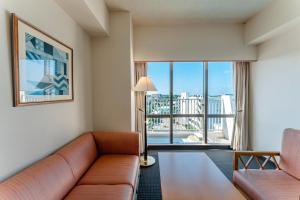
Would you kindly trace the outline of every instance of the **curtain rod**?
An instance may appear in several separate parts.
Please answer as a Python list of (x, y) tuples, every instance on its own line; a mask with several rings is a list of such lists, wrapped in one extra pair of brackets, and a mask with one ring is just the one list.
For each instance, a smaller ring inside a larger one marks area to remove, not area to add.
[(135, 63), (139, 63), (152, 62), (256, 62), (259, 60), (134, 60)]

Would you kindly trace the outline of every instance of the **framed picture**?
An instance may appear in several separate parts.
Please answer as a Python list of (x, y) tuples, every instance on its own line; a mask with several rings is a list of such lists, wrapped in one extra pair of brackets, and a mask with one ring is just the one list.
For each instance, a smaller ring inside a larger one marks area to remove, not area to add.
[(69, 47), (51, 36), (13, 14), (12, 15), (12, 34), (13, 56), (13, 71), (14, 93), (14, 106), (19, 106), (39, 104), (60, 102), (65, 101), (73, 101), (74, 97), (73, 88), (73, 50)]

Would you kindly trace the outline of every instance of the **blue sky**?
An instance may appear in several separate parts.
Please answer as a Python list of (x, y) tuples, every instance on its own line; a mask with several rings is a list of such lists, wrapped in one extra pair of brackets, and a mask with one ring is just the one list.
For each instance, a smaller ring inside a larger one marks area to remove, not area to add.
[[(173, 62), (173, 68), (174, 94), (179, 94), (182, 92), (187, 92), (191, 95), (203, 95), (203, 63), (199, 62)], [(208, 65), (208, 79), (209, 95), (233, 94), (233, 71), (232, 62), (210, 62)], [(148, 76), (151, 78), (158, 90), (158, 93), (163, 94), (169, 94), (170, 80), (169, 62), (148, 62)]]
[[(27, 59), (26, 61), (25, 59), (21, 61), (20, 74), (20, 84), (21, 90), (29, 91), (38, 90), (40, 90), (36, 88), (36, 84), (37, 84), (41, 81), (44, 76), (44, 60), (31, 60)], [(54, 60), (50, 60), (50, 72), (53, 76), (54, 74), (55, 66), (55, 62)]]

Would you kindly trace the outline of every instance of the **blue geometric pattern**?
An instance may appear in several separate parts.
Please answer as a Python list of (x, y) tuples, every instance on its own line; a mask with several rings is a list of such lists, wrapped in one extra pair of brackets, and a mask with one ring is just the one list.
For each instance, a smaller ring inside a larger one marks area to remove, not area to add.
[(67, 53), (36, 37), (35, 37), (28, 33), (25, 34), (26, 48), (26, 60), (39, 63), (39, 67), (43, 67), (43, 74), (38, 81), (31, 80), (27, 80), (28, 84), (34, 85), (34, 88), (29, 91), (25, 91), (29, 95), (38, 95), (36, 94), (45, 95), (69, 95), (69, 80), (68, 75), (69, 77), (68, 66), (69, 58)]
[(28, 51), (26, 51), (26, 59), (31, 60), (41, 60), (42, 58), (43, 57), (35, 53)]

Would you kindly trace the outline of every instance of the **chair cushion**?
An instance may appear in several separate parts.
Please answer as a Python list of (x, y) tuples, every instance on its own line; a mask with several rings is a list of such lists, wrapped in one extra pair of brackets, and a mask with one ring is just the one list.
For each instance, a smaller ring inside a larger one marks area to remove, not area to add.
[(286, 129), (284, 132), (282, 142), (282, 147), (280, 155), (280, 168), (288, 173), (293, 176), (299, 179), (300, 181), (300, 130), (290, 129)]
[(133, 195), (133, 191), (132, 188), (128, 185), (79, 185), (81, 186), (76, 186), (65, 199), (66, 200), (131, 200)]
[(70, 166), (72, 170), (74, 176), (77, 181), (80, 177), (81, 177), (97, 158), (97, 148), (92, 134), (90, 133), (86, 133), (65, 146), (58, 151), (56, 153), (64, 158)]
[(47, 200), (62, 199), (76, 183), (72, 173), (71, 169), (64, 159), (58, 155), (54, 155), (42, 160), (5, 181), (0, 184), (0, 199), (3, 200)]
[(281, 170), (240, 170), (234, 171), (233, 178), (233, 182), (237, 185), (249, 196), (253, 199), (258, 200), (292, 200), (299, 199), (300, 191), (300, 181), (289, 175)]
[(130, 184), (134, 189), (139, 165), (139, 161), (137, 156), (131, 155), (104, 155), (99, 158), (86, 173), (79, 182), (78, 184), (81, 185), (107, 184)]

